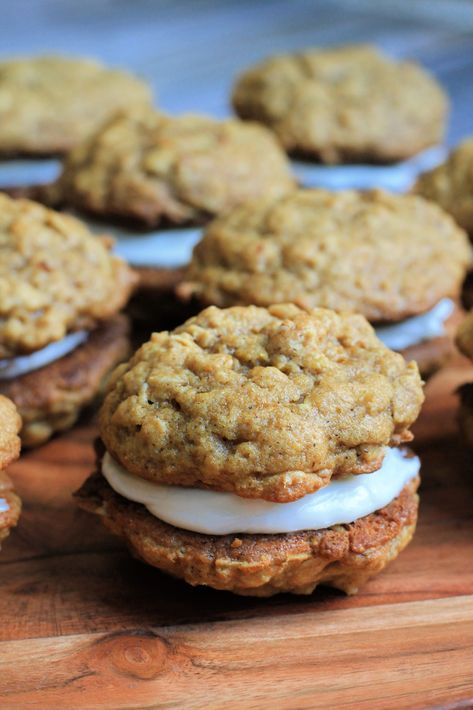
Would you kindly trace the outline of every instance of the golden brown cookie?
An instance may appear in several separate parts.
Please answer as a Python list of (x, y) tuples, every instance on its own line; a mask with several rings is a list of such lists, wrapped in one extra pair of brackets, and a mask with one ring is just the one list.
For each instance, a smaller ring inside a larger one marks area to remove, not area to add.
[(101, 325), (91, 333), (87, 341), (68, 354), (46, 366), (10, 380), (0, 380), (0, 392), (14, 401), (22, 417), (23, 423), (21, 434), (23, 445), (28, 447), (37, 446), (45, 442), (55, 433), (72, 427), (83, 408), (91, 403), (103, 390), (107, 378), (116, 365), (126, 359), (130, 352), (129, 329), (127, 318), (122, 315), (116, 315)]
[(266, 597), (283, 592), (310, 594), (318, 584), (331, 585), (351, 595), (372, 576), (380, 572), (411, 540), (416, 526), (418, 503), (417, 489), (419, 478), (414, 479), (405, 486), (398, 497), (385, 507), (352, 523), (324, 529), (272, 535), (243, 534), (215, 536), (201, 534), (175, 527), (150, 514), (144, 506), (130, 501), (115, 493), (100, 474), (94, 474), (77, 493), (79, 505), (89, 511), (100, 515), (106, 526), (125, 539), (133, 554), (144, 561), (193, 585), (205, 585), (239, 594)]
[(127, 72), (111, 69), (89, 59), (54, 56), (40, 56), (0, 62), (0, 155), (34, 154), (39, 155), (63, 153), (79, 143), (94, 129), (118, 109), (151, 104), (151, 92), (146, 84)]
[(20, 448), (20, 440), (18, 434), (21, 424), (21, 420), (13, 403), (6, 398), (0, 395), (0, 544), (9, 535), (11, 528), (16, 525), (21, 511), (21, 501), (14, 491), (13, 484), (4, 469), (19, 456)]
[(127, 319), (116, 314), (126, 304), (137, 277), (125, 262), (110, 253), (111, 240), (93, 235), (84, 224), (72, 217), (60, 214), (33, 202), (12, 199), (0, 193), (0, 392), (14, 400), (23, 419), (21, 437), (24, 444), (30, 446), (43, 443), (55, 432), (72, 426), (83, 407), (99, 393), (107, 374), (130, 353)]
[(448, 158), (444, 163), (419, 177), (413, 189), (418, 194), (437, 203), (446, 211), (452, 215), (456, 222), (473, 236), (473, 137), (461, 143), (456, 149), (451, 152)]
[(234, 120), (221, 121), (198, 115), (171, 117), (149, 110), (116, 115), (87, 140), (68, 155), (61, 175), (46, 199), (104, 216), (133, 219), (153, 227), (163, 222), (180, 223), (199, 223), (212, 215), (219, 214), (250, 198), (264, 194), (275, 199), (294, 188), (295, 182), (285, 155), (270, 131), (263, 127)]
[(195, 250), (180, 294), (194, 294), (202, 303), (223, 306), (254, 304), (264, 306), (280, 302), (293, 302), (304, 307), (323, 307), (360, 312), (372, 322), (396, 322), (429, 310), (443, 297), (458, 298), (461, 285), (472, 258), (470, 245), (464, 232), (437, 206), (416, 196), (396, 195), (378, 191), (361, 192), (345, 191), (334, 193), (323, 190), (299, 190), (277, 200), (263, 199), (248, 203), (211, 222)]
[(354, 45), (337, 48), (274, 56), (249, 69), (237, 80), (233, 94), (233, 106), (241, 118), (259, 121), (272, 129), (288, 151), (329, 163), (352, 162), (391, 162), (407, 158), (443, 140), (448, 108), (447, 97), (437, 82), (416, 63), (389, 59), (372, 46)]
[(123, 261), (110, 253), (111, 241), (94, 236), (86, 226), (74, 218), (48, 209), (36, 203), (23, 200), (13, 200), (0, 192), (0, 359), (34, 351), (64, 337), (68, 332), (92, 328), (111, 317), (126, 304), (136, 280), (135, 275)]
[(416, 363), (406, 363), (401, 356), (384, 347), (362, 315), (337, 314), (324, 309), (305, 310), (288, 304), (263, 308), (251, 307), (222, 310), (210, 307), (172, 332), (155, 333), (128, 362), (117, 369), (100, 412), (100, 433), (107, 449), (130, 473), (157, 482), (230, 491), (244, 497), (283, 502), (295, 500), (326, 485), (331, 477), (370, 472), (380, 467), (387, 445), (410, 440), (409, 427), (417, 416), (424, 396)]

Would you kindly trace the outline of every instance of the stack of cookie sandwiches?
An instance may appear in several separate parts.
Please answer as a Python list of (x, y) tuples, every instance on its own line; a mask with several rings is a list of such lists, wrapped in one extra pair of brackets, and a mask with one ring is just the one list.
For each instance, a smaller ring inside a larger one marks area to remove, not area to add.
[(398, 555), (414, 534), (417, 513), (418, 459), (400, 446), (412, 438), (410, 430), (424, 399), (418, 367), (382, 345), (363, 316), (320, 309), (304, 309), (288, 304), (269, 307), (208, 308), (172, 332), (155, 333), (114, 376), (100, 412), (100, 431), (103, 447), (96, 472), (77, 493), (81, 506), (100, 515), (107, 526), (125, 538), (133, 553), (143, 560), (194, 585), (207, 585), (245, 595), (269, 596), (278, 592), (309, 593), (321, 582), (351, 593)]
[(55, 432), (72, 426), (82, 408), (97, 395), (108, 373), (129, 354), (128, 320), (118, 312), (126, 303), (137, 278), (124, 262), (110, 253), (110, 240), (98, 238), (75, 218), (61, 214), (30, 201), (12, 199), (0, 193), (0, 392), (14, 401), (23, 419), (21, 438), (26, 446), (41, 444)]
[(191, 115), (172, 117), (148, 109), (117, 114), (67, 156), (59, 179), (43, 193), (42, 198), (47, 202), (116, 224), (112, 232), (117, 238), (117, 252), (138, 268), (141, 279), (140, 303), (145, 304), (144, 312), (150, 314), (150, 304), (162, 315), (165, 294), (170, 293), (180, 277), (179, 267), (187, 263), (193, 246), (200, 236), (200, 228), (190, 232), (169, 231), (169, 227), (200, 225), (211, 217), (225, 212), (252, 197), (266, 196), (276, 199), (294, 189), (295, 183), (286, 156), (271, 132), (264, 127), (236, 120), (219, 121), (205, 116)]
[(196, 247), (184, 281), (178, 290), (182, 298), (194, 296), (204, 305), (212, 304), (223, 307), (252, 304), (261, 306), (290, 301), (304, 307), (324, 307), (361, 313), (375, 326), (378, 337), (389, 347), (418, 362), (424, 378), (440, 367), (452, 351), (453, 345), (448, 330), (454, 319), (462, 282), (471, 262), (471, 250), (466, 234), (437, 206), (417, 196), (391, 194), (380, 191), (360, 192), (352, 191), (298, 190), (277, 200), (265, 199), (250, 202), (228, 213), (210, 224)]
[(20, 440), (18, 435), (21, 425), (21, 420), (13, 403), (6, 398), (0, 395), (0, 545), (9, 534), (12, 527), (16, 526), (21, 510), (21, 501), (14, 491), (12, 483), (5, 470), (8, 465), (18, 458), (20, 450)]
[[(0, 157), (11, 162), (0, 163), (0, 185), (7, 186), (47, 182), (57, 174), (60, 165), (55, 161), (24, 160), (27, 157), (44, 158), (63, 154), (79, 143), (109, 116), (121, 108), (151, 104), (152, 97), (149, 87), (142, 81), (126, 72), (108, 68), (97, 62), (87, 59), (56, 56), (37, 56), (0, 62)], [(10, 160), (21, 157), (21, 161)]]
[(439, 84), (427, 72), (414, 62), (392, 60), (369, 45), (351, 45), (328, 49), (314, 49), (299, 53), (271, 57), (245, 71), (236, 82), (233, 93), (233, 105), (240, 118), (258, 121), (274, 131), (284, 148), (293, 156), (327, 164), (358, 163), (356, 168), (340, 170), (315, 168), (307, 164), (296, 163), (296, 172), (305, 185), (338, 188), (355, 187), (359, 188), (380, 187), (403, 189), (409, 186), (416, 171), (438, 160), (437, 152), (426, 154), (411, 163), (388, 169), (369, 167), (370, 163), (387, 164), (412, 158), (431, 146), (435, 146), (443, 141), (448, 111), (448, 99)]

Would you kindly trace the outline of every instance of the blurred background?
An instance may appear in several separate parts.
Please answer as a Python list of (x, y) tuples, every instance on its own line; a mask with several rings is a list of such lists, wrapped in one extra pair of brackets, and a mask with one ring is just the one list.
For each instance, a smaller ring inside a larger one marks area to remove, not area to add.
[(353, 42), (373, 42), (394, 56), (416, 58), (432, 71), (445, 86), (453, 101), (448, 143), (453, 144), (465, 135), (472, 133), (473, 97), (471, 77), (473, 73), (473, 3), (468, 0), (16, 0), (1, 3), (1, 57), (44, 52), (89, 55), (118, 66), (127, 67), (146, 78), (153, 85), (159, 105), (168, 112), (201, 111), (221, 117), (229, 113), (229, 89), (236, 74), (254, 61), (273, 53), (318, 45), (329, 45)]

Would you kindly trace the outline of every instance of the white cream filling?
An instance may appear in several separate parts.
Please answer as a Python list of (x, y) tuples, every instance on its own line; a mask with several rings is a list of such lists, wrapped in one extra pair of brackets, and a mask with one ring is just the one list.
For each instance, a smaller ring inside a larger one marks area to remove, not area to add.
[(390, 191), (403, 192), (411, 188), (418, 174), (430, 170), (445, 160), (448, 150), (443, 146), (434, 146), (408, 160), (389, 165), (350, 164), (344, 165), (322, 165), (301, 161), (292, 161), (292, 167), (298, 181), (305, 187), (317, 188), (321, 187), (333, 190), (382, 188)]
[(39, 158), (35, 160), (31, 159), (5, 160), (0, 162), (0, 188), (30, 186), (49, 183), (56, 179), (61, 169), (61, 161), (57, 159), (41, 159)]
[(151, 514), (176, 527), (211, 535), (222, 535), (234, 533), (266, 533), (270, 534), (322, 529), (338, 524), (350, 523), (387, 505), (399, 494), (406, 483), (418, 474), (421, 464), (417, 457), (407, 456), (400, 449), (388, 448), (381, 468), (374, 473), (357, 475), (331, 481), (327, 486), (294, 502), (286, 503), (273, 503), (262, 500), (246, 499), (231, 493), (156, 484), (129, 473), (106, 452), (101, 471), (113, 490), (129, 500), (143, 504)]
[(66, 337), (30, 354), (6, 359), (0, 359), (0, 380), (5, 379), (12, 379), (41, 368), (61, 358), (74, 350), (86, 341), (89, 335), (88, 331), (80, 331), (67, 335)]
[(440, 301), (430, 310), (422, 314), (404, 320), (393, 325), (389, 325), (381, 326), (375, 329), (377, 337), (389, 348), (397, 351), (444, 335), (445, 333), (445, 322), (452, 313), (455, 307), (454, 303), (451, 299), (445, 298)]
[(194, 246), (200, 241), (203, 232), (202, 228), (165, 229), (145, 232), (112, 225), (106, 225), (92, 218), (81, 215), (81, 219), (86, 221), (90, 228), (97, 233), (106, 233), (112, 235), (115, 240), (113, 251), (133, 266), (138, 267), (165, 268), (179, 268), (186, 265), (190, 262)]
[(6, 499), (0, 497), (0, 513), (7, 512), (10, 510), (10, 507)]

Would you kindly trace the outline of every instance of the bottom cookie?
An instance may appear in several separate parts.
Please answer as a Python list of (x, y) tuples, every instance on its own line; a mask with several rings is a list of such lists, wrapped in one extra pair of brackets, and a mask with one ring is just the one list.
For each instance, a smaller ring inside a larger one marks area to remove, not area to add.
[(196, 533), (172, 526), (151, 515), (143, 505), (134, 503), (115, 493), (101, 474), (97, 473), (90, 477), (76, 494), (81, 507), (100, 516), (107, 527), (124, 539), (134, 555), (145, 562), (194, 586), (204, 585), (242, 595), (266, 597), (279, 593), (309, 594), (320, 584), (332, 586), (352, 595), (371, 577), (380, 572), (410, 541), (414, 533), (417, 519), (419, 478), (412, 479), (391, 503), (383, 508), (352, 523), (319, 530), (280, 534), (236, 534), (218, 536)]
[(138, 285), (128, 305), (127, 311), (133, 320), (144, 326), (154, 330), (161, 330), (172, 329), (200, 311), (200, 306), (191, 299), (186, 302), (180, 301), (176, 295), (176, 290), (183, 277), (183, 271), (179, 269), (174, 269), (143, 267), (134, 267), (139, 277)]
[(130, 348), (128, 319), (124, 316), (118, 315), (103, 324), (91, 333), (87, 341), (65, 356), (42, 368), (11, 380), (0, 380), (0, 393), (8, 397), (15, 403), (23, 421), (21, 432), (21, 439), (24, 446), (30, 447), (42, 444), (55, 433), (72, 427), (83, 408), (91, 402), (101, 391), (108, 375), (116, 365), (126, 358)]

